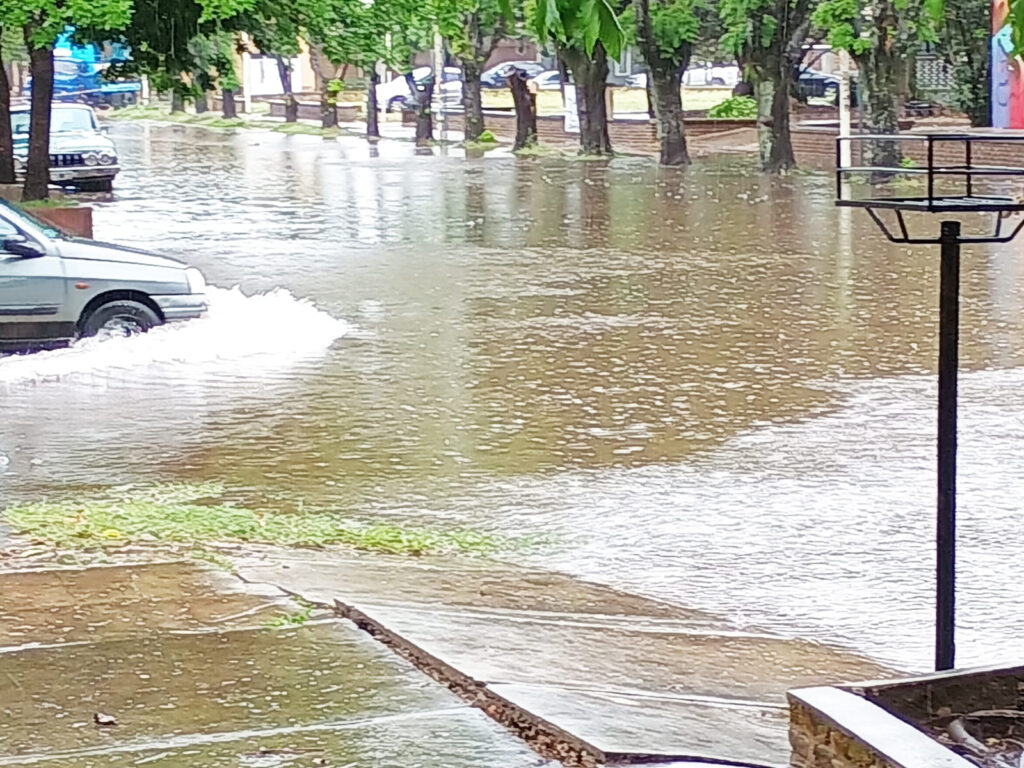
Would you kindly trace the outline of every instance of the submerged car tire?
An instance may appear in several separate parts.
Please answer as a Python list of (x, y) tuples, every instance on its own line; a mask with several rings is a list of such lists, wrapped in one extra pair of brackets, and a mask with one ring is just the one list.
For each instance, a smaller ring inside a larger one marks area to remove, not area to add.
[(75, 183), (80, 192), (113, 192), (113, 179), (108, 178), (96, 179), (81, 180)]
[(131, 336), (146, 332), (152, 328), (162, 324), (162, 320), (152, 308), (140, 302), (129, 300), (116, 300), (100, 305), (80, 322), (80, 337), (92, 337), (102, 334), (114, 336)]

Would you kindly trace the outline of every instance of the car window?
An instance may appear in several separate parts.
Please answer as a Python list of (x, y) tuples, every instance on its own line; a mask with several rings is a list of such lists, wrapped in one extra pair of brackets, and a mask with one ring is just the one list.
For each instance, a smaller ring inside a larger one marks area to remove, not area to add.
[(30, 113), (26, 111), (22, 112), (14, 112), (11, 116), (12, 131), (14, 135), (27, 135), (29, 131)]
[(461, 73), (457, 72), (445, 71), (443, 74), (443, 82), (453, 82), (461, 80)]
[(95, 130), (92, 111), (88, 109), (63, 108), (61, 109), (53, 110), (51, 118), (51, 132), (89, 132)]
[[(83, 131), (90, 132), (96, 130), (92, 112), (87, 109), (62, 108), (53, 110), (51, 114), (51, 132), (78, 132)], [(19, 111), (11, 113), (12, 134), (17, 135), (29, 135), (30, 117), (29, 111)]]

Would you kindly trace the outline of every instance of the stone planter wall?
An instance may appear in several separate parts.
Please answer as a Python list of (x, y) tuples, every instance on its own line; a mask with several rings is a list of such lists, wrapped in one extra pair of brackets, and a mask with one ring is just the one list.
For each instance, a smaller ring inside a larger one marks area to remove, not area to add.
[[(1019, 737), (1017, 717), (1011, 715), (1024, 709), (1024, 666), (944, 672), (899, 680), (803, 689), (789, 691), (791, 768), (973, 768), (977, 767), (937, 741), (928, 728), (943, 730), (953, 718), (963, 717), (965, 722), (971, 722), (971, 713), (1011, 713), (1007, 718), (988, 717), (989, 725), (983, 730), (981, 724), (970, 724), (981, 739)], [(976, 714), (977, 720), (987, 720)]]

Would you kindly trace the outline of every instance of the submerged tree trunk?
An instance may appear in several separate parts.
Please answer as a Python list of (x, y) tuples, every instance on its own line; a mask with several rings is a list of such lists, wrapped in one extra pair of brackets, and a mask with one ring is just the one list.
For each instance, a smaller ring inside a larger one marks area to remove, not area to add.
[(674, 52), (674, 56), (667, 56), (655, 35), (649, 0), (635, 0), (637, 44), (648, 68), (647, 80), (648, 98), (652, 104), (657, 122), (660, 147), (660, 164), (670, 166), (686, 165), (690, 162), (685, 134), (681, 90), (683, 72), (688, 67), (692, 52), (692, 44), (683, 42)]
[(235, 89), (222, 88), (222, 113), (224, 118), (229, 119), (233, 119), (237, 117), (237, 107), (235, 99)]
[[(859, 76), (863, 85), (865, 117), (869, 134), (896, 135), (899, 130), (896, 99), (894, 93), (896, 82), (896, 57), (889, 46), (884, 44), (857, 58)], [(868, 163), (873, 166), (898, 167), (902, 158), (898, 141), (873, 140), (869, 142)]]
[(366, 134), (369, 139), (380, 139), (379, 120), (379, 107), (377, 97), (377, 87), (380, 82), (380, 77), (375, 65), (370, 69), (369, 86), (367, 96), (367, 127)]
[(331, 97), (326, 88), (325, 83), (321, 91), (321, 127), (325, 129), (330, 128), (335, 128), (338, 124), (338, 119), (335, 99)]
[(526, 83), (529, 76), (525, 71), (516, 69), (508, 78), (516, 114), (516, 133), (513, 150), (517, 151), (535, 145), (537, 141), (537, 126), (535, 96), (530, 93)]
[(35, 47), (32, 37), (34, 31), (33, 27), (25, 27), (25, 38), (29, 53), (32, 84), (29, 146), (23, 195), (24, 200), (47, 200), (49, 192), (51, 103), (53, 95), (54, 73), (53, 53), (51, 46)]
[(564, 49), (562, 54), (573, 75), (576, 86), (577, 106), (580, 128), (580, 153), (587, 155), (613, 155), (609, 136), (606, 94), (606, 82), (609, 71), (606, 49), (597, 41), (591, 56), (587, 56), (585, 52), (576, 48)]
[(774, 68), (756, 81), (754, 88), (757, 105), (757, 126), (759, 151), (762, 168), (766, 173), (780, 173), (795, 167), (796, 163), (792, 147), (790, 128), (790, 109), (788, 80), (784, 78), (781, 68)]
[(477, 141), (485, 128), (483, 115), (481, 82), (482, 66), (470, 55), (461, 59), (463, 73), (462, 92), (464, 115), (464, 132), (466, 141)]
[(292, 89), (292, 69), (290, 61), (279, 55), (275, 55), (275, 59), (282, 88), (282, 92), (284, 96), (285, 118), (285, 123), (293, 123), (297, 122), (298, 116), (298, 103)]
[(10, 97), (11, 93), (11, 88), (5, 65), (0, 55), (0, 183), (11, 184), (15, 183), (15, 168), (13, 152), (13, 140), (10, 111), (11, 107)]
[(433, 121), (431, 107), (435, 80), (433, 76), (427, 79), (423, 86), (422, 90), (418, 88), (411, 72), (404, 75), (415, 103), (416, 122), (415, 135), (417, 146), (424, 146), (433, 141)]
[(652, 69), (650, 77), (655, 95), (654, 105), (657, 121), (660, 146), (660, 164), (668, 166), (686, 165), (690, 162), (686, 141), (681, 94), (682, 69), (668, 72)]

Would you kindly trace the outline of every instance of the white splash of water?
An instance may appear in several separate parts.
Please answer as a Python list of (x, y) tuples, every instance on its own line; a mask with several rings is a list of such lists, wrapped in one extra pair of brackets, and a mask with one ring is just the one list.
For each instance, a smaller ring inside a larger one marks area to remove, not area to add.
[(352, 330), (350, 325), (283, 289), (247, 296), (237, 287), (229, 290), (209, 287), (207, 291), (209, 310), (203, 318), (183, 323), (172, 323), (135, 337), (82, 340), (65, 349), (0, 358), (0, 383), (6, 385), (95, 378), (105, 379), (143, 370), (190, 376), (185, 367), (202, 376), (232, 372), (243, 378), (248, 372), (272, 370), (324, 352), (331, 343)]

